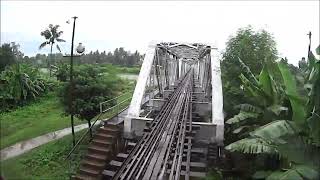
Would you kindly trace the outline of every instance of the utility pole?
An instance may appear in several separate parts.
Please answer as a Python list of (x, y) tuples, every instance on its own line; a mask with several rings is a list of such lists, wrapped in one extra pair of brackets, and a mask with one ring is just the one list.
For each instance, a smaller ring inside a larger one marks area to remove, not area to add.
[(312, 34), (311, 31), (307, 34), (309, 38), (309, 42), (308, 53), (308, 60), (309, 58), (309, 54), (311, 50), (311, 38)]
[(71, 114), (71, 124), (72, 130), (73, 142), (73, 146), (75, 146), (75, 141), (74, 124), (74, 114), (73, 97), (73, 91), (74, 87), (73, 78), (73, 55), (74, 43), (75, 25), (76, 19), (79, 18), (75, 16), (71, 18), (75, 19), (74, 20), (73, 25), (72, 39), (71, 48), (70, 67), (70, 98), (70, 102), (69, 107)]

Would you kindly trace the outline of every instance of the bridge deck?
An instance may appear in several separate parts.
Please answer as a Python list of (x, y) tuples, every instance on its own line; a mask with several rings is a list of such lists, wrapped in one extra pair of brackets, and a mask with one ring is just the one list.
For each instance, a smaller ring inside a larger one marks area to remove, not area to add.
[(179, 85), (171, 95), (160, 111), (158, 115), (151, 123), (141, 138), (132, 149), (129, 153), (127, 158), (119, 166), (116, 171), (111, 171), (108, 169), (104, 170), (105, 179), (141, 179), (145, 180), (154, 179), (180, 179), (180, 176), (184, 176), (184, 179), (189, 179), (190, 176), (203, 176), (206, 174), (202, 172), (191, 172), (191, 164), (195, 167), (204, 166), (206, 165), (204, 163), (196, 162), (191, 163), (192, 133), (192, 106), (193, 76), (193, 72), (191, 69), (185, 76)]

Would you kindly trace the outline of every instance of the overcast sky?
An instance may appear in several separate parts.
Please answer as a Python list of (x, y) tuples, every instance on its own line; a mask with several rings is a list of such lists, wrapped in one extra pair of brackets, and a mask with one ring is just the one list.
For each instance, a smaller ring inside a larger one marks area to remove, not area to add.
[(280, 55), (288, 58), (290, 63), (296, 65), (302, 56), (306, 56), (308, 44), (307, 32), (312, 31), (313, 44), (312, 49), (316, 48), (319, 43), (319, 1), (246, 1), (229, 1), (225, 2), (213, 1), (176, 1), (172, 2), (166, 1), (97, 1), (93, 2), (79, 1), (1, 1), (1, 43), (14, 41), (20, 44), (22, 52), (29, 56), (38, 53), (45, 53), (49, 52), (49, 47), (38, 51), (38, 46), (44, 39), (39, 35), (50, 23), (59, 24), (64, 32), (62, 38), (68, 42), (61, 44), (63, 53), (69, 53), (71, 39), (72, 25), (65, 22), (73, 16), (78, 16), (76, 24), (75, 43), (82, 42), (86, 47), (88, 53), (90, 50), (109, 51), (119, 47), (123, 47), (128, 50), (133, 51), (137, 50), (143, 53), (151, 40), (163, 41), (213, 43), (223, 52), (226, 42), (230, 36), (235, 34), (238, 28), (252, 25), (255, 30), (263, 28), (274, 35)]

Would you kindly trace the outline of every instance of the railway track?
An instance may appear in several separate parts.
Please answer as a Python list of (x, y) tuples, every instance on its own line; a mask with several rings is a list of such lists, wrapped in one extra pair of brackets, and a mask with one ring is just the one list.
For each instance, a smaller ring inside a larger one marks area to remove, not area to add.
[(181, 178), (188, 180), (192, 176), (201, 177), (205, 176), (199, 172), (197, 173), (191, 171), (191, 166), (206, 167), (203, 163), (191, 162), (192, 144), (192, 108), (193, 76), (193, 70), (190, 70), (184, 77), (181, 82), (164, 105), (157, 116), (149, 125), (141, 138), (127, 154), (121, 153), (122, 161), (111, 161), (109, 164), (109, 168), (103, 171), (104, 179), (123, 180), (135, 179), (136, 180), (162, 179), (177, 180)]
[[(220, 148), (223, 144), (224, 125), (222, 108), (223, 103), (220, 73), (220, 65), (215, 55), (216, 49), (215, 47), (197, 43), (191, 44), (169, 42), (165, 43), (150, 44), (142, 65), (130, 105), (126, 112), (127, 116), (118, 118), (114, 121), (105, 122), (104, 127), (100, 129), (88, 148), (88, 154), (80, 165), (79, 172), (73, 179), (137, 180), (176, 180), (181, 179), (185, 180), (203, 178), (208, 171), (207, 165), (211, 167), (218, 165), (221, 154)], [(113, 136), (118, 142), (115, 149), (113, 144), (106, 136)], [(114, 126), (119, 133), (115, 136), (108, 129)], [(146, 91), (141, 92), (142, 88)]]

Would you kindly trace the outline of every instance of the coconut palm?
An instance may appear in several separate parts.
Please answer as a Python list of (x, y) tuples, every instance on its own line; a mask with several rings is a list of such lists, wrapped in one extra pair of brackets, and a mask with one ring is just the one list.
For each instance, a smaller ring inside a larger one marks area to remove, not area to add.
[[(53, 45), (57, 42), (64, 42), (66, 41), (60, 38), (60, 37), (63, 33), (63, 31), (59, 31), (58, 28), (61, 26), (57, 25), (53, 26), (52, 24), (49, 24), (49, 27), (45, 30), (41, 32), (41, 36), (42, 36), (47, 40), (44, 42), (40, 44), (39, 49), (41, 49), (47, 45), (50, 45), (50, 51), (51, 57), (48, 63), (50, 74), (51, 77), (51, 71), (50, 60), (52, 60), (52, 51)], [(56, 44), (56, 48), (61, 52), (61, 50), (58, 44)]]

